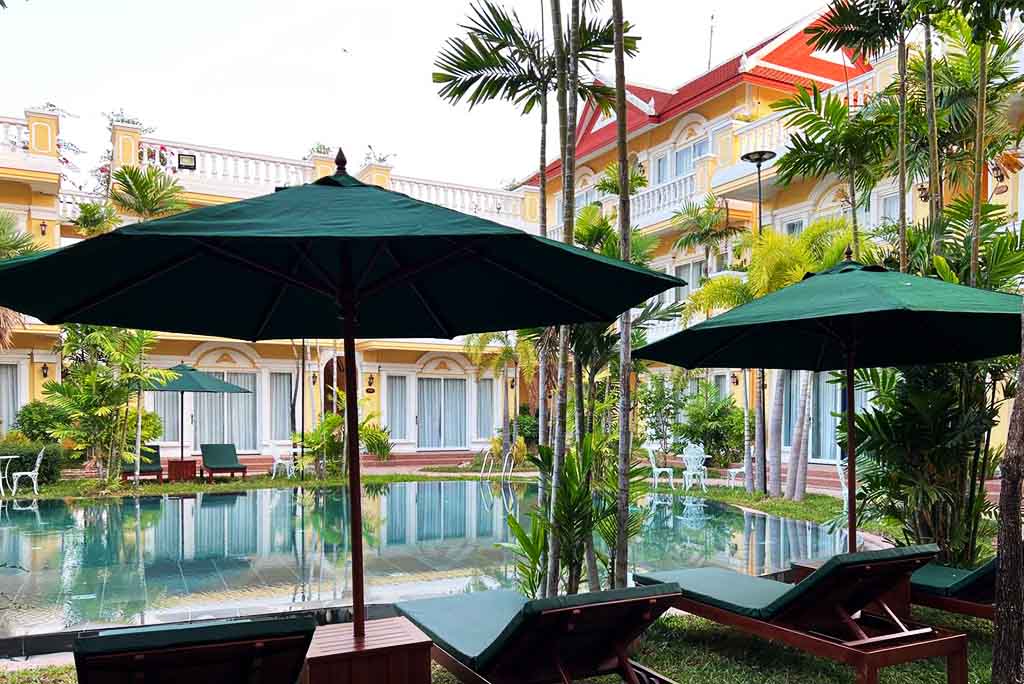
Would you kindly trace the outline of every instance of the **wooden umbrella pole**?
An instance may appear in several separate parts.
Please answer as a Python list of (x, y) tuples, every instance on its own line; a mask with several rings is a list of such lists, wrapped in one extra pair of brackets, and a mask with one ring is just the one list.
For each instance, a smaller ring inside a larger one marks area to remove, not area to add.
[(360, 469), (357, 394), (357, 378), (355, 362), (355, 327), (354, 323), (355, 307), (351, 302), (345, 302), (343, 317), (344, 337), (344, 366), (346, 395), (345, 399), (347, 446), (349, 465), (349, 487), (351, 511), (350, 515), (352, 570), (353, 625), (355, 638), (360, 639), (365, 636), (365, 617), (362, 538)]
[(180, 398), (179, 417), (179, 460), (184, 461), (184, 392), (179, 393)]
[(850, 553), (855, 553), (857, 549), (856, 478), (856, 439), (855, 416), (855, 392), (854, 383), (855, 367), (854, 353), (851, 349), (847, 355), (846, 384), (847, 454), (847, 486), (848, 548)]

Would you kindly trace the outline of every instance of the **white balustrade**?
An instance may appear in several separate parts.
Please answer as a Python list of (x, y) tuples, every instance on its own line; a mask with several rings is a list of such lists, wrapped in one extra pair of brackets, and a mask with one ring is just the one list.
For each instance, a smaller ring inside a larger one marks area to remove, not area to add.
[(29, 133), (27, 122), (23, 119), (11, 117), (0, 117), (0, 152), (27, 152), (29, 145)]
[[(248, 154), (224, 149), (147, 138), (140, 141), (140, 166), (156, 166), (184, 181), (259, 187), (263, 190), (271, 190), (275, 187), (299, 185), (313, 181), (313, 164), (309, 161)], [(179, 169), (179, 158), (180, 154), (195, 155), (196, 169)]]
[(522, 216), (523, 198), (520, 193), (454, 184), (409, 177), (392, 175), (391, 180), (391, 189), (419, 200), (436, 204), (464, 213), (477, 215), (512, 227), (525, 228)]
[(631, 221), (642, 227), (647, 226), (670, 217), (674, 212), (678, 211), (684, 202), (691, 201), (696, 193), (696, 180), (695, 173), (673, 179), (666, 183), (644, 189), (632, 196), (630, 200), (630, 215)]
[(58, 209), (59, 215), (62, 221), (72, 222), (77, 219), (80, 213), (79, 205), (85, 203), (92, 203), (103, 202), (105, 198), (100, 194), (74, 190), (72, 191), (62, 191), (58, 196)]
[(739, 156), (755, 150), (769, 150), (781, 152), (787, 145), (790, 139), (793, 129), (784, 122), (785, 116), (780, 112), (757, 120), (737, 128), (734, 133), (739, 143)]

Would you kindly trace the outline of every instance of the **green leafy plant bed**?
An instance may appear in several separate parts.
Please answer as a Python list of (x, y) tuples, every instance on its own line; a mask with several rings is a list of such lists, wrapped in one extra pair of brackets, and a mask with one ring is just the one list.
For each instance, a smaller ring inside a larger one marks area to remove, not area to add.
[[(854, 683), (853, 669), (756, 638), (693, 616), (680, 615), (663, 618), (654, 624), (640, 641), (635, 659), (682, 684), (713, 682), (717, 684), (747, 684), (754, 681), (764, 684), (819, 684), (823, 682)], [(968, 633), (969, 640), (969, 684), (981, 684), (991, 680), (993, 630), (990, 622), (958, 617), (937, 611), (920, 610), (914, 612), (917, 621)], [(945, 681), (945, 661), (933, 659), (884, 669), (881, 674), (882, 684), (910, 684)], [(76, 684), (74, 667), (68, 666), (6, 673), (0, 672), (0, 684)], [(458, 684), (456, 679), (435, 665), (431, 684)], [(605, 677), (587, 682), (619, 682), (618, 677)]]

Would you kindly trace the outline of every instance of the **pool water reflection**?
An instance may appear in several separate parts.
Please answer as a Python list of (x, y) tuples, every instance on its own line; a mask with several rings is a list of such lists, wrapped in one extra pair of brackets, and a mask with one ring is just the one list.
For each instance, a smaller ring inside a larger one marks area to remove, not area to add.
[[(0, 502), (0, 636), (42, 633), (104, 625), (165, 622), (350, 604), (349, 572), (348, 489), (257, 489), (242, 493), (130, 499), (86, 503), (55, 501)], [(514, 563), (510, 553), (494, 545), (509, 540), (508, 513), (526, 523), (537, 496), (534, 486), (460, 481), (397, 483), (364, 487), (363, 496), (367, 602), (382, 603), (416, 597), (514, 586)], [(647, 502), (648, 514), (643, 534), (633, 542), (630, 559), (634, 570), (656, 570), (715, 565), (756, 575), (787, 567), (791, 558), (826, 556), (843, 550), (844, 537), (816, 524), (767, 516), (696, 498), (660, 496)]]

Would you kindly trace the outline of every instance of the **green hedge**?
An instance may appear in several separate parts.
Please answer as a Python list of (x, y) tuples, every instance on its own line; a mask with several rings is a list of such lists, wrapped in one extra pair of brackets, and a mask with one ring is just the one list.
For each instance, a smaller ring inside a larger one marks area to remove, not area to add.
[[(20, 472), (33, 470), (36, 458), (43, 445), (38, 443), (13, 444), (7, 443), (0, 443), (0, 456), (15, 455), (19, 457), (11, 461), (8, 473)], [(50, 484), (56, 482), (60, 479), (62, 465), (65, 459), (64, 449), (59, 444), (47, 444), (40, 468), (39, 485)], [(24, 480), (19, 485), (19, 491), (26, 485)]]

